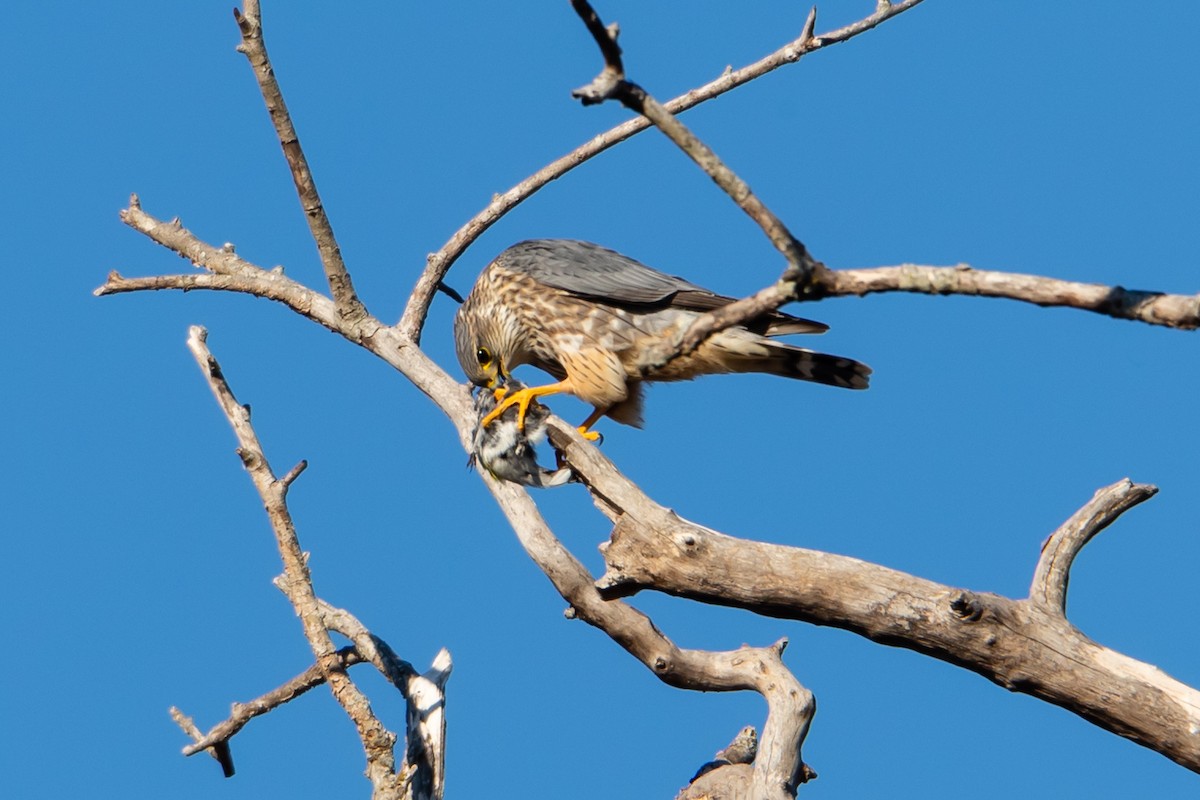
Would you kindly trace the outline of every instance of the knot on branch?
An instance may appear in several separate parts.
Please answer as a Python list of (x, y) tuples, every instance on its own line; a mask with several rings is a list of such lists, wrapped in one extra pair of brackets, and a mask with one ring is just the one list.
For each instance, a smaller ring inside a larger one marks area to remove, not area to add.
[(974, 593), (964, 590), (957, 593), (950, 601), (950, 608), (955, 617), (964, 622), (976, 622), (981, 619), (985, 610), (985, 606)]

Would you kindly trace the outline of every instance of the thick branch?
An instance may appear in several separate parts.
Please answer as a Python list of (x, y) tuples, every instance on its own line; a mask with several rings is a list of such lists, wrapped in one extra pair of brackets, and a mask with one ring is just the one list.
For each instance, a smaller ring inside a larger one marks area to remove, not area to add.
[(1125, 511), (1154, 496), (1158, 490), (1155, 486), (1134, 484), (1126, 479), (1097, 491), (1091, 501), (1076, 512), (1046, 540), (1037, 564), (1029, 595), (1029, 601), (1047, 613), (1065, 617), (1067, 592), (1070, 570), (1075, 557), (1094, 536), (1112, 523)]
[(942, 267), (906, 264), (898, 266), (823, 271), (813, 289), (812, 298), (900, 291), (929, 294), (957, 294), (1007, 298), (1045, 306), (1059, 306), (1091, 311), (1118, 318), (1183, 329), (1200, 328), (1200, 295), (1176, 295), (1067, 281), (1032, 275), (972, 269), (968, 266)]
[(242, 35), (242, 43), (236, 48), (246, 56), (252, 68), (293, 178), (294, 184), (316, 246), (339, 314), (351, 318), (362, 317), (366, 311), (356, 293), (320, 197), (269, 59), (262, 30), (259, 0), (244, 0), (244, 12), (234, 8), (234, 15)]
[[(549, 164), (503, 193), (496, 194), (487, 206), (458, 230), (439, 250), (429, 256), (426, 268), (416, 284), (397, 327), (407, 339), (418, 342), (430, 304), (442, 280), (458, 257), (481, 235), (507, 213), (547, 184), (609, 148), (650, 127), (650, 122), (642, 116), (610, 129)], [(871, 15), (844, 27), (815, 37), (807, 26), (799, 37), (756, 62), (737, 70), (728, 70), (715, 80), (679, 96), (664, 105), (668, 112), (677, 114), (718, 96), (787, 64), (794, 63), (807, 53), (846, 41), (919, 4), (923, 0), (904, 0), (900, 2), (879, 5)]]
[[(1056, 612), (1051, 613), (1038, 603), (961, 590), (854, 559), (816, 551), (733, 538), (679, 518), (662, 508), (649, 517), (643, 507), (621, 516), (603, 553), (609, 569), (597, 584), (610, 598), (648, 589), (714, 604), (743, 608), (764, 615), (844, 628), (881, 643), (913, 649), (974, 671), (1000, 685), (1059, 705), (1106, 729), (1157, 751), (1188, 768), (1200, 772), (1200, 739), (1186, 732), (1200, 730), (1200, 693), (1148, 665), (1093, 643)], [(608, 484), (575, 456), (582, 448), (567, 453), (567, 461), (577, 475), (604, 488)]]
[[(509, 518), (523, 547), (571, 606), (570, 614), (600, 629), (650, 669), (662, 681), (676, 687), (702, 691), (754, 690), (763, 693), (769, 708), (760, 755), (752, 775), (753, 786), (765, 793), (750, 796), (766, 798), (792, 797), (799, 776), (804, 774), (799, 750), (815, 708), (810, 694), (791, 677), (779, 660), (782, 642), (771, 648), (742, 648), (724, 653), (679, 648), (642, 613), (620, 600), (605, 600), (597, 590), (592, 576), (550, 531), (528, 494), (514, 485), (483, 478)], [(571, 431), (581, 445), (584, 439)]]

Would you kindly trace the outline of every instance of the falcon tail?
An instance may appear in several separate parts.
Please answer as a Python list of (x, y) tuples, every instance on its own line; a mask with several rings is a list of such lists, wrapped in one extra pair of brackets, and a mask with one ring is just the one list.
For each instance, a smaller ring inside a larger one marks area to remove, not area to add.
[(860, 390), (868, 388), (871, 368), (860, 362), (847, 358), (808, 350), (760, 338), (753, 346), (746, 347), (747, 342), (736, 348), (742, 352), (725, 351), (722, 360), (727, 368), (735, 372), (752, 372), (765, 373), (837, 387)]

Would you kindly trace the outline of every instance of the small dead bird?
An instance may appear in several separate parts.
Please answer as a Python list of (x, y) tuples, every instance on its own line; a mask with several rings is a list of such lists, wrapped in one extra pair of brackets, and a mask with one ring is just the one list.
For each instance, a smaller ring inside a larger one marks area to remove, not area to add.
[[(529, 405), (524, 421), (524, 431), (520, 427), (518, 407), (512, 406), (485, 426), (478, 424), (495, 409), (499, 402), (493, 390), (480, 387), (475, 390), (474, 400), (477, 419), (468, 466), (478, 465), (498, 479), (536, 487), (549, 487), (562, 485), (573, 477), (569, 469), (548, 470), (538, 465), (535, 446), (546, 438), (546, 420), (550, 414), (550, 410), (535, 401)], [(508, 392), (516, 391), (525, 387), (514, 379), (509, 379)]]

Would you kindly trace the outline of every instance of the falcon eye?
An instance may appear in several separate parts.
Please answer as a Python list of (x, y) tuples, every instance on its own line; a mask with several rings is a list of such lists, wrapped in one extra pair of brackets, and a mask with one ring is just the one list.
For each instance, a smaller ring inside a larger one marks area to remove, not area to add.
[(480, 347), (476, 353), (477, 360), (480, 366), (486, 367), (492, 360), (492, 356), (491, 351), (484, 347)]

